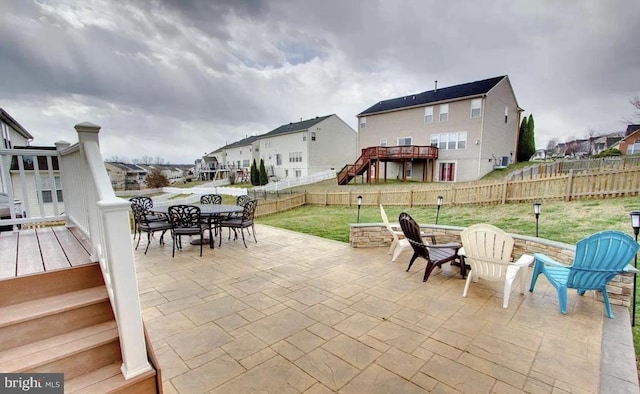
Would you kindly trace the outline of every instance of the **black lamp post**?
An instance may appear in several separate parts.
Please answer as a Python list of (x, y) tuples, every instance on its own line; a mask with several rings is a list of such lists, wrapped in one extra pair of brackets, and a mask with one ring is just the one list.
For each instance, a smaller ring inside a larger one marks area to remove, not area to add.
[[(638, 240), (638, 235), (640, 231), (640, 211), (633, 211), (630, 213), (631, 219), (631, 226), (632, 226), (636, 243)], [(632, 309), (632, 326), (635, 326), (636, 298), (636, 286), (637, 274), (634, 272), (633, 296)], [(638, 269), (637, 268), (637, 252), (634, 258), (634, 268)]]
[(534, 214), (535, 214), (536, 223), (536, 227), (535, 236), (538, 237), (538, 225), (539, 217), (541, 210), (541, 203), (539, 202), (535, 202), (533, 205)]
[(357, 223), (359, 223), (360, 217), (360, 211), (362, 203), (362, 197), (360, 194), (357, 198)]
[(437, 213), (435, 222), (436, 226), (438, 224), (439, 214), (440, 209), (443, 202), (443, 196), (438, 196), (437, 199)]

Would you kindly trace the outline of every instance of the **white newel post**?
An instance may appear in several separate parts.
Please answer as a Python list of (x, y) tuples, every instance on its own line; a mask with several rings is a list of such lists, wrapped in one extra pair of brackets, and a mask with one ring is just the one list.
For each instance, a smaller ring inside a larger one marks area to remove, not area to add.
[[(72, 173), (70, 168), (68, 168), (66, 161), (61, 155), (60, 152), (70, 147), (70, 143), (65, 141), (58, 141), (54, 143), (54, 144), (58, 153), (58, 160), (59, 170), (62, 175), (61, 177), (62, 187), (63, 192), (71, 189), (65, 175)], [(65, 212), (71, 212), (69, 205), (68, 198), (63, 198), (64, 208), (65, 206)], [(67, 219), (67, 226), (69, 225), (69, 221)]]
[(130, 236), (129, 217), (130, 202), (116, 197), (112, 187), (100, 153), (98, 138), (100, 126), (89, 123), (82, 123), (75, 126), (78, 136), (80, 145), (93, 178), (98, 199), (92, 203), (89, 200), (90, 212), (95, 210), (95, 214), (90, 214), (91, 241), (98, 256), (109, 290), (118, 327), (123, 361), (121, 369), (126, 380), (152, 369), (148, 362), (135, 268), (134, 254)]

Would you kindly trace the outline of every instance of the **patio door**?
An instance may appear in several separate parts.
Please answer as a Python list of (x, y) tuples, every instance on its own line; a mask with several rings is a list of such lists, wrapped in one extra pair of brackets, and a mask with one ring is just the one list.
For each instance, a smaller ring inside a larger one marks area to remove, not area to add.
[(447, 162), (443, 163), (439, 163), (439, 180), (445, 182), (452, 182), (454, 181), (455, 173), (455, 163)]

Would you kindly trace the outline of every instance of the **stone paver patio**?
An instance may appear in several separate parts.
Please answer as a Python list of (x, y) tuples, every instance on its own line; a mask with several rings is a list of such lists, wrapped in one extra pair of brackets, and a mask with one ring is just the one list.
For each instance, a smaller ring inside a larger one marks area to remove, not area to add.
[[(145, 323), (160, 363), (165, 393), (422, 393), (426, 392), (503, 393), (531, 392), (536, 393), (597, 393), (605, 382), (616, 393), (637, 391), (637, 375), (599, 377), (602, 359), (611, 359), (611, 364), (628, 362), (630, 358), (602, 351), (604, 317), (603, 306), (592, 291), (581, 297), (570, 291), (568, 315), (559, 314), (555, 291), (541, 275), (535, 293), (512, 293), (508, 309), (503, 309), (501, 285), (483, 281), (471, 285), (467, 299), (462, 297), (464, 282), (456, 267), (434, 272), (427, 283), (421, 282), (425, 261), (417, 261), (410, 273), (404, 272), (411, 252), (407, 251), (392, 264), (386, 248), (355, 249), (346, 244), (257, 224), (258, 243), (226, 240), (226, 232), (221, 248), (206, 249), (199, 258), (199, 247), (188, 245), (172, 259), (170, 238), (163, 247), (155, 239), (144, 256), (144, 238), (136, 254), (139, 288)], [(617, 306), (615, 324), (619, 327), (629, 320), (625, 310)], [(628, 352), (628, 345), (623, 343), (617, 348)]]

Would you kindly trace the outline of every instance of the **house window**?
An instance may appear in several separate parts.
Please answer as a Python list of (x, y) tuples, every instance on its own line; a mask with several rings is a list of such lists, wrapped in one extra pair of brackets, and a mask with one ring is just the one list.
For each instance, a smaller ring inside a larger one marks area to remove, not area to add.
[(440, 162), (438, 171), (439, 175), (439, 181), (448, 182), (452, 182), (454, 181), (455, 173), (455, 163), (449, 163), (451, 162), (447, 163), (441, 163)]
[(289, 162), (291, 163), (298, 162), (302, 162), (302, 153), (300, 152), (290, 152), (289, 155)]
[(54, 178), (54, 183), (52, 186), (51, 177), (46, 177), (40, 178), (40, 185), (43, 203), (53, 203), (53, 192), (55, 189), (57, 201), (62, 203), (63, 199), (62, 188), (60, 178), (59, 176), (54, 177)]
[(311, 141), (316, 141), (316, 132), (312, 131), (311, 134)]
[(627, 154), (630, 155), (636, 154), (640, 153), (640, 139), (638, 140), (636, 140), (634, 144), (630, 144), (627, 149)]
[(381, 138), (380, 141), (380, 146), (385, 147), (387, 146), (387, 138)]
[(281, 154), (276, 154), (276, 165), (282, 165), (282, 159)]
[(360, 120), (360, 127), (361, 129), (366, 128), (366, 119), (367, 121), (366, 117), (361, 117)]
[(439, 134), (432, 134), (430, 140), (430, 142), (431, 146), (438, 147), (439, 141)]
[(447, 104), (443, 104), (439, 106), (439, 120), (440, 122), (444, 122), (448, 121), (449, 105)]
[(243, 167), (245, 167), (245, 168), (250, 166), (250, 160), (246, 159), (244, 160), (243, 161)]
[(7, 125), (1, 122), (0, 123), (0, 129), (2, 133), (3, 143), (3, 148), (8, 149), (12, 149), (12, 146), (10, 138), (9, 129)]
[(400, 137), (402, 138), (398, 138), (397, 146), (408, 146), (412, 145), (412, 137)]
[(407, 162), (406, 173), (407, 178), (411, 178), (412, 176), (412, 162)]
[(307, 140), (307, 138), (306, 134), (302, 136), (302, 138), (303, 142)]
[(286, 168), (284, 172), (285, 174), (285, 178), (288, 178), (289, 174), (289, 170), (287, 169)]
[(434, 122), (433, 121), (433, 107), (431, 106), (425, 108), (424, 122), (425, 124)]
[(431, 145), (437, 147), (442, 150), (448, 150), (465, 149), (467, 140), (467, 134), (466, 130), (461, 132), (456, 132), (439, 134), (435, 134), (431, 135)]
[(295, 170), (295, 176), (296, 178), (300, 178), (301, 176), (301, 170)]
[(509, 107), (505, 106), (504, 118), (504, 122), (507, 123), (508, 119), (508, 108)]
[(471, 118), (480, 118), (481, 114), (481, 111), (482, 99), (473, 99), (471, 102)]

